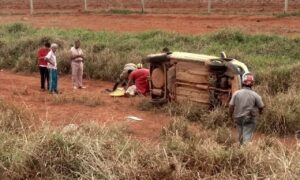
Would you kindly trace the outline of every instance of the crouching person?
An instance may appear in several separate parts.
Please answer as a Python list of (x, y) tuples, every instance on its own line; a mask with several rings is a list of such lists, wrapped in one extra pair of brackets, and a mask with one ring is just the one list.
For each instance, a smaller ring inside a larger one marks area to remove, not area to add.
[(128, 77), (130, 73), (131, 72), (137, 68), (137, 65), (133, 63), (127, 63), (126, 65), (125, 63), (123, 70), (113, 87), (112, 90), (108, 89), (109, 92), (112, 92), (116, 90), (119, 85), (123, 86), (127, 86), (128, 81)]
[(255, 119), (257, 112), (257, 108), (259, 112), (261, 115), (264, 107), (264, 105), (262, 99), (257, 93), (252, 90), (253, 82), (254, 84), (254, 78), (252, 74), (251, 73), (247, 73), (243, 75), (242, 80), (242, 89), (239, 90), (234, 93), (230, 101), (229, 106), (229, 115), (234, 121), (237, 127), (238, 131), (238, 137), (240, 144), (244, 144), (245, 142), (250, 141), (255, 130), (256, 125), (256, 121)]
[(54, 43), (52, 44), (51, 45), (51, 49), (45, 57), (45, 59), (48, 63), (48, 67), (49, 75), (49, 92), (52, 93), (58, 93), (57, 88), (57, 64), (56, 53), (58, 46), (58, 45)]
[(139, 94), (146, 95), (149, 91), (149, 87), (148, 78), (150, 74), (149, 69), (142, 68), (140, 69), (136, 69), (130, 72), (129, 70), (129, 74), (128, 83), (126, 89), (126, 94), (129, 95), (133, 96), (137, 94)]

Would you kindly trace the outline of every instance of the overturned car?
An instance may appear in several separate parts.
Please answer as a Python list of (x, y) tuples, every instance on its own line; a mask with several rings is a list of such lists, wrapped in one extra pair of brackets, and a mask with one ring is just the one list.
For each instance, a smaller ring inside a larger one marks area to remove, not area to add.
[(241, 74), (249, 72), (247, 66), (243, 63), (237, 60), (226, 57), (225, 53), (221, 53), (220, 57), (182, 52), (174, 52), (172, 53), (165, 53), (148, 55), (145, 61), (150, 64), (150, 79), (149, 77), (151, 101), (154, 103), (163, 103), (171, 101), (181, 102), (190, 101), (209, 105), (213, 107), (220, 105), (227, 105), (233, 93), (237, 90), (241, 88)]

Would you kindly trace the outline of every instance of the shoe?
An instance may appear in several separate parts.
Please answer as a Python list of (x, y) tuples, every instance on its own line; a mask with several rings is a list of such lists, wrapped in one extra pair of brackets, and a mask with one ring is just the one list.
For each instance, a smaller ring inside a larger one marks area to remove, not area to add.
[(86, 87), (84, 86), (79, 86), (79, 89), (86, 89)]
[(106, 92), (113, 92), (113, 90), (111, 89), (105, 89)]
[(73, 86), (73, 88), (74, 90), (79, 89), (75, 86)]

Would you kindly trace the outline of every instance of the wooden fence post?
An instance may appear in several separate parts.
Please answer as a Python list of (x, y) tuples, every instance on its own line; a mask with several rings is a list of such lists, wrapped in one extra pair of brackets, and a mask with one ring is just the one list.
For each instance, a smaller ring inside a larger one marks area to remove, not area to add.
[(84, 0), (84, 10), (87, 11), (88, 10), (87, 1), (88, 0)]
[(287, 13), (288, 11), (288, 0), (285, 0), (284, 5), (284, 13)]
[(30, 13), (32, 16), (34, 12), (33, 1), (34, 0), (30, 0)]
[(211, 0), (208, 0), (208, 12), (210, 15), (211, 11)]
[(144, 12), (145, 6), (144, 1), (145, 0), (141, 0), (142, 12), (143, 14)]

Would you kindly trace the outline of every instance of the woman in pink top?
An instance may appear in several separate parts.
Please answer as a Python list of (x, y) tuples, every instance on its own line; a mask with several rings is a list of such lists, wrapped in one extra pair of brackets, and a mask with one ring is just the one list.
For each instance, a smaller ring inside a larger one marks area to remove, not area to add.
[(136, 69), (131, 72), (129, 76), (129, 81), (128, 85), (129, 85), (134, 83), (135, 84), (129, 87), (127, 85), (127, 89), (126, 93), (131, 95), (140, 94), (146, 95), (147, 92), (149, 92), (149, 87), (148, 78), (150, 74), (149, 69), (142, 68), (140, 69)]

